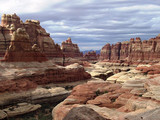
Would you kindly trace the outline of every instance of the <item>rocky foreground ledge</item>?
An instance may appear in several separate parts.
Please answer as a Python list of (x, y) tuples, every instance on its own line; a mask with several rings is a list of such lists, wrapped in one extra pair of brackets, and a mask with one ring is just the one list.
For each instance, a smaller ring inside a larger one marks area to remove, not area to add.
[(42, 85), (52, 83), (58, 83), (71, 82), (83, 80), (88, 79), (90, 78), (90, 74), (86, 73), (83, 67), (75, 63), (75, 64), (65, 67), (60, 66), (56, 65), (51, 61), (46, 61), (48, 62), (41, 62), (43, 63), (35, 62), (26, 63), (24, 62), (11, 62), (6, 63), (4, 62), (0, 63), (0, 75), (1, 73), (0, 82), (0, 93), (6, 92), (26, 90), (34, 88), (38, 87), (36, 86), (38, 85)]
[[(89, 120), (96, 120), (92, 114), (96, 115), (98, 120), (143, 120), (158, 120), (159, 118), (160, 103), (159, 94), (160, 83), (159, 81), (160, 77), (158, 72), (159, 64), (151, 65), (146, 65), (130, 66), (127, 70), (127, 66), (115, 63), (117, 64), (103, 62), (105, 63), (98, 63), (94, 65), (89, 65), (92, 67), (85, 68), (90, 72), (92, 76), (100, 77), (93, 81), (88, 81), (87, 83), (79, 85), (73, 88), (71, 93), (64, 101), (59, 104), (53, 109), (52, 114), (54, 120), (69, 120), (69, 118), (75, 119), (77, 118), (81, 118)], [(103, 76), (106, 80), (99, 79)], [(83, 112), (83, 118), (81, 116)], [(84, 113), (84, 109), (86, 112)]]
[[(66, 86), (70, 86), (70, 83), (73, 87), (74, 86), (79, 83), (76, 82), (87, 80), (91, 77), (89, 73), (85, 72), (84, 68), (80, 65), (75, 63), (66, 67), (55, 65), (53, 61), (49, 60), (51, 61), (41, 62), (1, 62), (0, 65), (0, 96), (1, 94), (0, 101), (0, 107), (2, 108), (0, 113), (3, 117), (0, 118), (1, 119), (7, 117), (11, 117), (19, 115), (23, 113), (24, 114), (33, 111), (41, 107), (40, 106), (40, 105), (33, 110), (31, 108), (35, 108), (34, 104), (37, 104), (46, 103), (49, 101), (55, 102), (55, 103), (59, 102), (63, 100), (69, 95), (70, 91), (65, 89)], [(9, 111), (10, 108), (7, 108), (8, 105), (16, 105), (20, 103), (24, 103), (24, 102), (28, 104), (24, 108), (20, 105), (21, 109), (16, 107), (14, 110)], [(26, 107), (26, 111), (22, 112), (18, 112), (24, 110)], [(28, 103), (33, 103), (32, 107)], [(11, 114), (14, 112), (14, 115)], [(62, 87), (57, 87), (60, 86)]]

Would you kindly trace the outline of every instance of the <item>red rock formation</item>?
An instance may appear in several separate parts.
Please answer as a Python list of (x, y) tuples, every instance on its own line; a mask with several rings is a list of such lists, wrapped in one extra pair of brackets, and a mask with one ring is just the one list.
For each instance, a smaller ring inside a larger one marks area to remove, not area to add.
[(120, 55), (121, 43), (119, 42), (117, 43), (116, 44), (111, 46), (111, 55), (110, 59), (113, 60), (119, 60)]
[(23, 91), (36, 88), (37, 86), (37, 84), (26, 79), (24, 80), (10, 80), (0, 81), (0, 93), (7, 92), (20, 91), (24, 90)]
[(140, 62), (144, 60), (143, 58), (142, 45), (141, 39), (139, 37), (137, 38), (136, 39), (136, 40), (132, 42), (131, 40), (130, 45), (130, 47), (129, 50), (130, 48), (129, 61), (140, 61)]
[(36, 20), (26, 20), (26, 22), (24, 24), (25, 27), (27, 32), (29, 35), (31, 39), (32, 44), (36, 44), (35, 43), (39, 46), (41, 50), (48, 58), (63, 57), (63, 55), (62, 50), (61, 50), (59, 45), (54, 43), (54, 42), (50, 36), (50, 34), (45, 31), (45, 29), (40, 26), (40, 22)]
[(40, 22), (36, 20), (26, 20), (26, 22), (24, 23), (21, 21), (19, 17), (15, 14), (12, 15), (4, 14), (1, 19), (0, 34), (0, 43), (2, 47), (0, 49), (0, 55), (1, 57), (4, 56), (5, 51), (9, 46), (9, 44), (11, 40), (11, 36), (15, 30), (17, 30), (19, 28), (25, 28), (27, 33), (29, 34), (30, 40), (30, 41), (32, 45), (37, 44), (38, 46), (41, 50), (46, 56), (46, 57), (50, 58), (61, 57), (62, 59), (63, 55), (62, 50), (61, 50), (59, 45), (58, 44), (56, 45), (50, 36), (50, 34), (45, 31), (45, 29), (40, 26)]
[(126, 41), (121, 43), (119, 42), (116, 44), (111, 46), (111, 48), (109, 44), (107, 44), (101, 49), (101, 53), (100, 58), (102, 60), (106, 59), (107, 60), (115, 61), (120, 60), (128, 62), (136, 63), (145, 62), (145, 63), (152, 62), (158, 62), (160, 59), (160, 53), (159, 55), (160, 47), (160, 38), (158, 35), (156, 38), (152, 38), (148, 40), (141, 41), (141, 40), (138, 36), (134, 41), (134, 38), (131, 38), (129, 42)]
[(136, 70), (138, 70), (145, 74), (149, 74), (152, 75), (156, 74), (160, 74), (160, 65), (153, 65), (149, 67), (145, 66), (141, 67), (137, 67)]
[(105, 60), (103, 59), (110, 60), (111, 54), (111, 47), (109, 43), (108, 43), (101, 49), (100, 58), (101, 59), (102, 59)]
[(123, 42), (121, 44), (120, 54), (120, 58), (118, 59), (122, 60), (127, 59), (129, 52), (129, 42), (127, 41)]
[(44, 54), (41, 53), (39, 49), (38, 49), (35, 44), (32, 48), (30, 41), (29, 40), (29, 36), (26, 32), (25, 29), (19, 28), (12, 34), (12, 36), (9, 48), (7, 50), (3, 60), (1, 61), (12, 62), (26, 62), (39, 61), (37, 62), (47, 61), (47, 60)]
[[(16, 63), (16, 68), (14, 67), (9, 68), (8, 72), (10, 73), (15, 72), (16, 74), (13, 73), (12, 76), (7, 74), (6, 73), (5, 77), (2, 71), (1, 73), (3, 76), (1, 74), (0, 80), (0, 93), (7, 92), (25, 90), (32, 89), (36, 87), (38, 85), (42, 85), (52, 83), (66, 83), (79, 81), (86, 80), (91, 78), (91, 75), (85, 71), (83, 67), (75, 63), (75, 64), (64, 67), (58, 66), (54, 64), (49, 61), (38, 64), (40, 63), (27, 63), (26, 63), (19, 68), (18, 67)], [(14, 63), (3, 63), (6, 64), (11, 64), (10, 66), (14, 65)], [(0, 67), (0, 69), (5, 69), (2, 67)], [(36, 65), (39, 64), (39, 66)], [(32, 72), (31, 73), (31, 74), (28, 73)], [(31, 66), (29, 65), (31, 64)]]
[(85, 53), (83, 57), (87, 60), (86, 61), (94, 60), (98, 60), (98, 54), (97, 56), (96, 51), (90, 51), (92, 52)]
[[(152, 99), (143, 97), (143, 95), (141, 96), (133, 94), (131, 93), (134, 88), (126, 89), (128, 88), (123, 88), (123, 85), (119, 84), (113, 84), (105, 82), (91, 82), (91, 81), (85, 84), (79, 85), (73, 88), (72, 92), (68, 98), (67, 98), (62, 102), (54, 108), (52, 114), (56, 120), (62, 120), (65, 116), (71, 109), (76, 107), (85, 106), (93, 109), (97, 112), (102, 116), (108, 119), (115, 120), (125, 120), (119, 118), (123, 117), (122, 118), (126, 116), (127, 115), (137, 114), (145, 111), (148, 110), (156, 108), (160, 106), (160, 102)], [(158, 93), (159, 87), (158, 86), (157, 89), (158, 87), (157, 91)]]
[(71, 58), (78, 57), (83, 57), (83, 53), (81, 53), (77, 44), (73, 44), (70, 37), (64, 42), (62, 42), (61, 47), (62, 50), (66, 58), (67, 57), (73, 57)]

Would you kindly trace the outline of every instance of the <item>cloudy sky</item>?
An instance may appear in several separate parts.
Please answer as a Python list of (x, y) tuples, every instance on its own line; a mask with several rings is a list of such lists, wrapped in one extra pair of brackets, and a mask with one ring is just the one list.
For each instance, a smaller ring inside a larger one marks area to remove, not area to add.
[(10, 14), (17, 13), (18, 17), (19, 15), (24, 22), (27, 19), (33, 19), (40, 20), (41, 26), (45, 28), (47, 32), (49, 32), (51, 36), (55, 42), (61, 44), (61, 42), (65, 40), (69, 37), (71, 37), (73, 42), (78, 44), (81, 50), (86, 50), (93, 49), (95, 50), (100, 49), (107, 43), (111, 43), (111, 44), (115, 43), (119, 41), (125, 41), (131, 39), (129, 38), (141, 37), (142, 40), (148, 39), (155, 36), (160, 33), (160, 4), (159, 0), (0, 0), (0, 15), (5, 14), (3, 13)]

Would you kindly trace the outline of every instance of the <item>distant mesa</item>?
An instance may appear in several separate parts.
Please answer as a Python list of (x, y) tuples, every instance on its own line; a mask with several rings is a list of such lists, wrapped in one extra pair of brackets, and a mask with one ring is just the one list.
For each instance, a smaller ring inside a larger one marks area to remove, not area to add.
[(86, 61), (90, 60), (88, 61), (94, 60), (98, 60), (99, 58), (99, 54), (96, 54), (96, 51), (90, 51), (92, 52), (88, 51), (90, 52), (85, 53), (83, 57), (87, 60)]
[(135, 63), (136, 62), (146, 62), (144, 63), (153, 62), (158, 62), (160, 59), (160, 34), (155, 38), (150, 38), (152, 39), (142, 41), (140, 37), (135, 38), (137, 39), (131, 38), (130, 41), (120, 42), (117, 43), (112, 45), (108, 44), (107, 44), (101, 49), (100, 60), (117, 61), (123, 61)]

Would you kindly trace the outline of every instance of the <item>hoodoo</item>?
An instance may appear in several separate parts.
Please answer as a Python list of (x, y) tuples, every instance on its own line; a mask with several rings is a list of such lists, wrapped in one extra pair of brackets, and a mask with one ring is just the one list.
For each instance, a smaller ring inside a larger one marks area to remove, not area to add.
[(77, 44), (72, 43), (72, 41), (70, 37), (64, 42), (62, 42), (61, 47), (62, 50), (64, 55), (66, 56), (64, 57), (73, 57), (71, 58), (79, 57), (83, 57), (83, 53), (81, 53)]
[(160, 47), (160, 39), (159, 34), (157, 37), (153, 38), (152, 38), (148, 40), (141, 41), (141, 40), (138, 36), (136, 39), (132, 38), (131, 37), (130, 41), (119, 42), (115, 44), (111, 45), (110, 44), (106, 44), (101, 50), (100, 59), (102, 60), (106, 59), (107, 60), (113, 61), (118, 60), (123, 60), (129, 62), (156, 62), (160, 60), (160, 53), (159, 55)]

